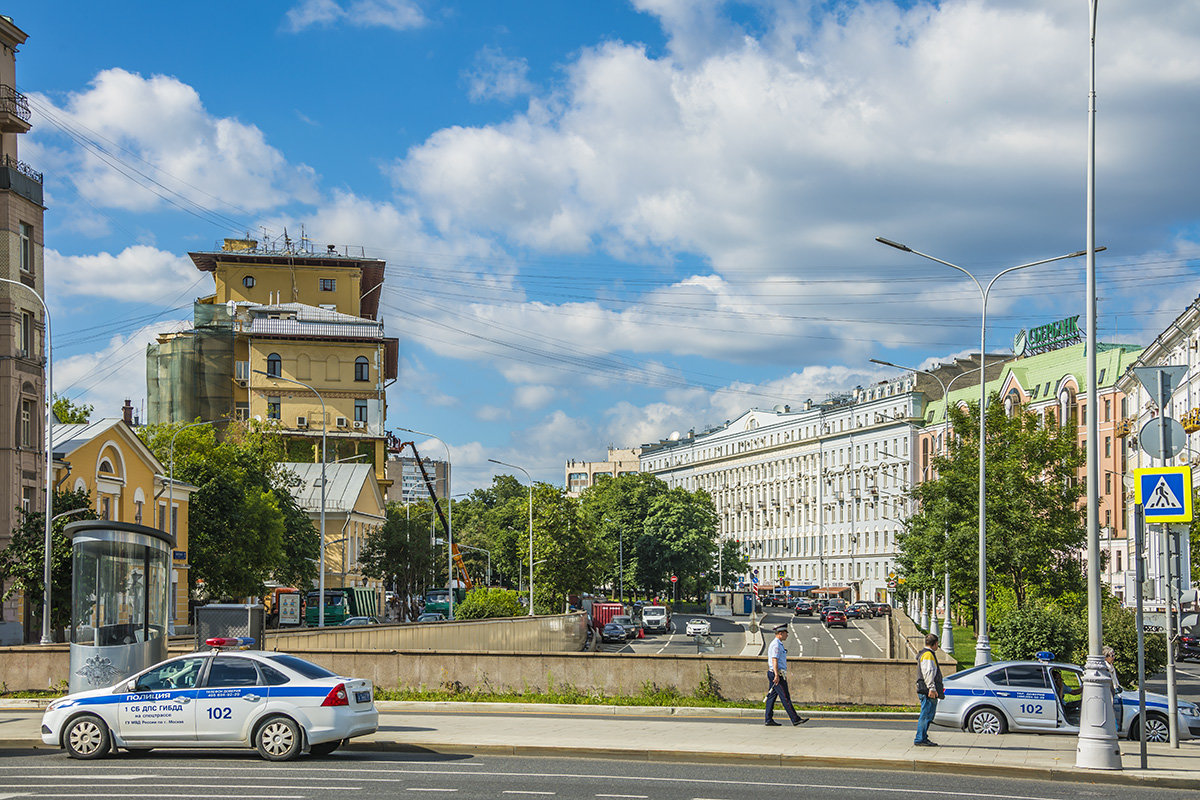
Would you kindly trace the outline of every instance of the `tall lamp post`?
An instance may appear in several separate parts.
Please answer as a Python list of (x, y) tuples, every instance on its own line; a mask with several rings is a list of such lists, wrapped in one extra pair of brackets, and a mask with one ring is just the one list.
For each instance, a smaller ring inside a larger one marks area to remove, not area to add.
[(1098, 436), (1098, 402), (1096, 346), (1097, 306), (1095, 253), (1105, 249), (1095, 247), (1095, 114), (1096, 110), (1095, 45), (1098, 0), (1089, 0), (1090, 54), (1086, 194), (1086, 277), (1087, 431), (1087, 567), (1089, 652), (1084, 671), (1076, 766), (1082, 768), (1120, 770), (1122, 765), (1111, 701), (1112, 686), (1101, 649), (1102, 643), (1098, 478), (1099, 473)]
[(533, 483), (530, 473), (525, 469), (516, 465), (494, 459), (488, 459), (489, 462), (519, 470), (525, 474), (529, 483), (529, 559), (530, 563), (529, 574), (529, 616), (534, 616), (534, 595), (533, 590), (534, 586), (533, 533)]
[(44, 442), (45, 446), (45, 486), (44, 569), (43, 617), (40, 645), (53, 644), (51, 633), (51, 570), (53, 499), (53, 447), (52, 443), (53, 413), (52, 353), (51, 316), (47, 305), (42, 297), (31, 287), (18, 281), (0, 277), (0, 282), (27, 288), (43, 308), (45, 324), (46, 381)]
[(980, 371), (979, 442), (978, 541), (979, 558), (978, 615), (979, 630), (976, 647), (975, 665), (991, 663), (991, 650), (988, 632), (986, 595), (987, 587), (986, 560), (986, 493), (985, 470), (986, 432), (986, 313), (988, 296), (996, 281), (1008, 273), (1044, 264), (1083, 256), (1090, 251), (1077, 251), (1072, 253), (1022, 264), (1004, 269), (991, 278), (985, 288), (975, 276), (965, 268), (882, 237), (876, 237), (876, 241), (899, 250), (916, 255), (952, 268), (968, 276), (979, 290), (981, 299)]
[(319, 554), (318, 615), (318, 627), (325, 627), (325, 560), (326, 538), (326, 497), (327, 419), (326, 410), (323, 398), (319, 392), (309, 384), (290, 378), (260, 370), (253, 370), (254, 373), (259, 374), (271, 379), (283, 381), (299, 385), (314, 393), (317, 397), (322, 407), (322, 437), (321, 470), (320, 515), (320, 533), (321, 545)]
[(452, 479), (452, 468), (450, 450), (445, 441), (435, 435), (399, 426), (397, 429), (416, 435), (428, 437), (439, 442), (446, 451), (446, 460), (447, 468), (445, 492), (448, 508), (447, 531), (448, 587), (448, 619), (453, 620), (454, 601), (453, 524)]

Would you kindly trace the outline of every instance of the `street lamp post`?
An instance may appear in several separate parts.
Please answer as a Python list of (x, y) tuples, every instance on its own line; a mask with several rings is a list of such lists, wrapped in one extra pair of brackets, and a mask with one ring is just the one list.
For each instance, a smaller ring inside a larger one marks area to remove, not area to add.
[(986, 431), (986, 313), (988, 296), (996, 281), (1008, 273), (1044, 264), (1082, 256), (1088, 253), (1091, 249), (1022, 264), (1004, 269), (992, 277), (985, 288), (975, 276), (965, 268), (882, 237), (875, 237), (880, 243), (950, 267), (968, 276), (973, 281), (980, 293), (981, 303), (980, 367), (979, 446), (978, 534), (979, 542), (978, 632), (975, 665), (991, 663), (991, 650), (987, 626), (987, 610), (986, 597), (987, 585), (986, 562), (986, 494), (985, 471)]
[(327, 418), (324, 400), (320, 393), (310, 385), (294, 379), (260, 370), (253, 370), (253, 372), (275, 380), (279, 380), (299, 385), (313, 392), (317, 397), (322, 407), (322, 442), (321, 465), (320, 520), (320, 533), (321, 545), (319, 555), (318, 614), (318, 627), (325, 627), (325, 564), (326, 520), (326, 496)]
[(530, 474), (525, 468), (494, 459), (488, 459), (489, 462), (497, 464), (522, 471), (526, 476), (529, 483), (529, 559), (530, 563), (529, 578), (529, 607), (528, 616), (534, 616), (534, 605), (534, 590), (533, 529), (533, 482)]
[(46, 381), (44, 442), (45, 448), (45, 489), (46, 495), (44, 537), (44, 580), (42, 629), (40, 645), (53, 644), (50, 621), (51, 587), (52, 521), (53, 511), (53, 448), (52, 443), (53, 409), (52, 355), (51, 315), (44, 299), (31, 287), (20, 282), (5, 278), (0, 278), (0, 282), (27, 288), (43, 307), (45, 326)]
[(453, 502), (451, 497), (452, 491), (452, 467), (450, 449), (444, 440), (434, 435), (399, 426), (398, 430), (437, 440), (446, 450), (446, 460), (447, 468), (445, 492), (448, 507), (447, 530), (448, 586), (448, 619), (453, 620), (454, 601), (453, 528)]

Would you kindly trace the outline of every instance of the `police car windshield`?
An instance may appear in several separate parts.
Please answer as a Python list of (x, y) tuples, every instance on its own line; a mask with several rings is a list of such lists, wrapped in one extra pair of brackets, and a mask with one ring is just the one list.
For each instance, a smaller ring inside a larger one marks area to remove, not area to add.
[(292, 670), (309, 679), (336, 677), (336, 674), (320, 666), (294, 656), (283, 654), (270, 654), (268, 658)]

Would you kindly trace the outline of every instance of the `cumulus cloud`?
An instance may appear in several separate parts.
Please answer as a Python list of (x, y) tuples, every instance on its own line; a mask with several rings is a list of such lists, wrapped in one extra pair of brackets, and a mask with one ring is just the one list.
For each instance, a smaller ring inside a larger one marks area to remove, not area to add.
[(472, 101), (494, 100), (509, 101), (519, 96), (529, 93), (534, 87), (528, 79), (528, 64), (525, 59), (505, 56), (498, 48), (485, 47), (476, 55), (473, 66), (464, 75), (468, 84), (468, 95)]
[(196, 281), (198, 273), (189, 258), (145, 245), (133, 245), (116, 254), (105, 252), (89, 255), (64, 255), (53, 249), (47, 249), (44, 253), (47, 275), (59, 291), (69, 295), (82, 295), (123, 301), (142, 302), (162, 302), (174, 299)]
[(400, 31), (423, 27), (427, 20), (418, 3), (408, 0), (352, 0), (346, 3), (335, 0), (304, 0), (285, 12), (286, 27), (294, 33), (315, 26), (327, 26), (343, 23), (360, 28), (379, 27)]
[(289, 164), (256, 126), (208, 113), (195, 89), (173, 77), (158, 74), (148, 78), (116, 67), (99, 73), (85, 91), (70, 94), (61, 105), (44, 96), (34, 96), (35, 136), (55, 136), (56, 126), (65, 125), (91, 140), (92, 147), (53, 151), (55, 171), (73, 184), (82, 198), (96, 208), (112, 208), (140, 212), (172, 206), (193, 206), (243, 213), (264, 211), (293, 201), (310, 202), (315, 198), (313, 170), (303, 165)]
[(513, 394), (513, 401), (516, 408), (531, 410), (543, 407), (552, 401), (557, 393), (553, 387), (542, 385), (528, 385), (516, 387)]

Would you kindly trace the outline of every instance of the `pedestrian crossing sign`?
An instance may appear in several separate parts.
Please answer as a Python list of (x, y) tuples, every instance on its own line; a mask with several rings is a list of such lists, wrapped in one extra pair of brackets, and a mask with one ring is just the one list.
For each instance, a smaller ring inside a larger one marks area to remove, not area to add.
[(1191, 468), (1187, 466), (1135, 469), (1136, 502), (1142, 505), (1145, 521), (1149, 523), (1192, 522), (1193, 517)]

